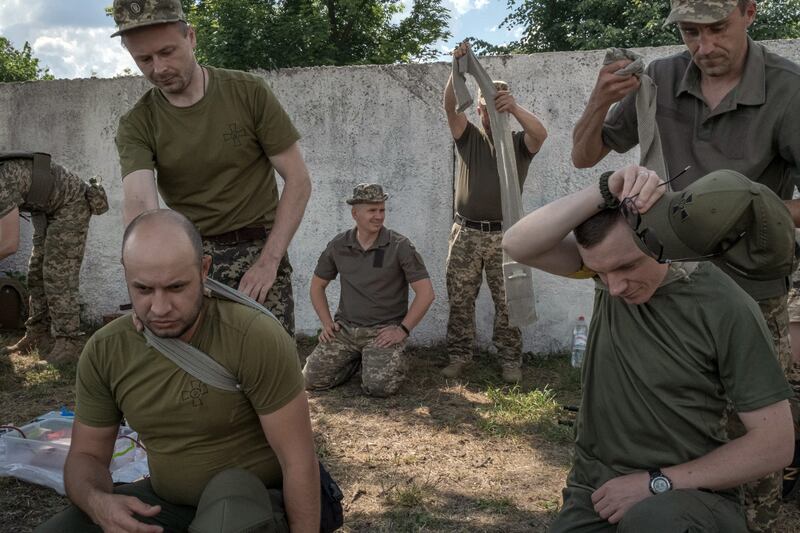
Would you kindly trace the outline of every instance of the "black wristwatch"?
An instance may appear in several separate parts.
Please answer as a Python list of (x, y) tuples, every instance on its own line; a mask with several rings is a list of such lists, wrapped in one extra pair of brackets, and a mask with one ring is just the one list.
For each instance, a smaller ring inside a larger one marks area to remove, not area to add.
[(650, 470), (649, 473), (650, 478), (649, 487), (650, 492), (655, 495), (661, 494), (672, 490), (672, 482), (666, 475), (662, 473), (660, 469)]
[(608, 171), (601, 174), (599, 181), (599, 189), (605, 203), (598, 206), (602, 209), (616, 209), (621, 203), (614, 197), (609, 188), (608, 183), (609, 178), (613, 173), (613, 171)]

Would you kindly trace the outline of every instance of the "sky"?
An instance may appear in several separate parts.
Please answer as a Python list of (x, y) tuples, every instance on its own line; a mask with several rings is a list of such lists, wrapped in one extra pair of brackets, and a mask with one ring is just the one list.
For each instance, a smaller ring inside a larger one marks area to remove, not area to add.
[[(40, 66), (47, 67), (56, 78), (112, 77), (123, 73), (127, 70), (139, 73), (129, 55), (121, 46), (118, 38), (108, 38), (114, 30), (113, 20), (105, 14), (104, 10), (114, 0), (0, 0), (0, 35), (8, 39), (16, 49), (21, 49), (26, 41), (30, 43), (34, 54), (40, 61)], [(450, 32), (454, 35), (449, 41), (437, 43), (437, 47), (443, 55), (451, 50), (457, 42), (468, 36), (479, 38), (494, 44), (501, 44), (516, 39), (514, 32), (497, 28), (507, 13), (506, 0), (443, 0), (445, 6), (451, 10)]]

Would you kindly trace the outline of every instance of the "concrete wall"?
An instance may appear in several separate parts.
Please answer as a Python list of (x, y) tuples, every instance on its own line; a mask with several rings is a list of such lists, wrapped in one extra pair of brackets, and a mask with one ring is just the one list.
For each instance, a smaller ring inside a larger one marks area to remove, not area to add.
[[(307, 296), (310, 277), (319, 254), (331, 236), (352, 226), (348, 207), (343, 201), (358, 181), (380, 181), (389, 194), (387, 225), (410, 237), (426, 260), (438, 299), (412, 337), (420, 344), (445, 340), (447, 313), (444, 268), (452, 210), (455, 151), (440, 104), (442, 89), (449, 72), (449, 63), (415, 65), (290, 69), (265, 74), (303, 136), (302, 145), (314, 184), (314, 191), (302, 225), (289, 250), (295, 270), (294, 281), (298, 332), (314, 333), (319, 325)], [(26, 149), (48, 151), (59, 162), (87, 178), (94, 174), (102, 175), (111, 201), (111, 212), (92, 220), (80, 286), (85, 318), (95, 320), (128, 300), (118, 259), (122, 231), (121, 212), (122, 192), (114, 140), (117, 121), (149, 86), (141, 77), (0, 84), (0, 149)], [(527, 212), (595, 180), (600, 172), (637, 160), (638, 153), (610, 156), (597, 169), (580, 171), (573, 168), (570, 161), (571, 131), (592, 89), (603, 51), (554, 53), (483, 59), (491, 76), (509, 81), (518, 101), (540, 115), (551, 136), (533, 162), (523, 196), (524, 208)], [(565, 281), (536, 271), (538, 322), (525, 330), (525, 349), (543, 353), (563, 349), (570, 341), (571, 327), (578, 314), (591, 314), (592, 282)], [(487, 343), (491, 332), (492, 305), (485, 286), (481, 293), (477, 310), (480, 343)], [(25, 270), (30, 246), (30, 224), (22, 223), (22, 248), (17, 255), (0, 263), (0, 271)], [(800, 63), (800, 40), (767, 43), (772, 50)], [(640, 49), (648, 60), (678, 51), (679, 47)], [(338, 300), (338, 284), (333, 284), (328, 296), (333, 304)]]

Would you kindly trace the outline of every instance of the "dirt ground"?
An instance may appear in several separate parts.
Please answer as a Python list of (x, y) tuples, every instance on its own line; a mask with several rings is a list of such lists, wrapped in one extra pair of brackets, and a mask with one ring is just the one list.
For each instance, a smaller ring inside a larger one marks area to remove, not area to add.
[[(383, 400), (362, 397), (356, 380), (338, 389), (309, 395), (318, 452), (344, 491), (346, 532), (490, 531), (495, 532), (544, 531), (558, 510), (569, 461), (571, 428), (563, 424), (573, 416), (561, 406), (578, 404), (580, 395), (578, 373), (569, 367), (566, 357), (527, 358), (522, 382), (518, 388), (503, 387), (498, 378), (499, 370), (489, 354), (481, 354), (462, 381), (450, 382), (437, 374), (445, 359), (442, 348), (414, 348), (411, 375), (397, 396)], [(0, 359), (0, 423), (22, 424), (40, 414), (64, 405), (73, 406), (74, 365), (59, 367), (37, 364), (37, 354)], [(0, 531), (27, 532), (68, 503), (53, 491), (9, 478), (0, 478)], [(800, 513), (796, 506), (783, 505), (781, 532), (800, 531)], [(307, 339), (300, 341), (301, 353), (309, 353), (313, 343)]]

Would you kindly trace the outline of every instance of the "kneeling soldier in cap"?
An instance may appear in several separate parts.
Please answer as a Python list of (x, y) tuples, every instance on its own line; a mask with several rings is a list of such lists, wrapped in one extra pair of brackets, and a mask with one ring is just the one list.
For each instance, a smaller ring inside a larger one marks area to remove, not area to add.
[[(30, 212), (34, 228), (32, 253), (28, 269), (29, 311), (25, 336), (14, 345), (3, 349), (4, 353), (27, 352), (38, 348), (51, 363), (77, 359), (82, 348), (79, 311), (79, 276), (90, 218), (93, 213), (100, 214), (108, 208), (103, 192), (98, 206), (97, 187), (91, 187), (63, 167), (52, 162), (46, 153), (0, 153), (0, 260), (15, 253), (19, 245), (19, 211)], [(52, 344), (51, 331), (55, 338), (55, 345)]]
[[(361, 184), (355, 187), (352, 198), (348, 199), (357, 227), (339, 234), (330, 242), (320, 257), (312, 279), (310, 294), (313, 306), (323, 326), (318, 345), (307, 361), (303, 372), (307, 389), (327, 389), (346, 382), (361, 366), (362, 389), (367, 395), (384, 397), (396, 392), (404, 376), (406, 363), (404, 344), (411, 330), (421, 321), (434, 299), (432, 284), (421, 257), (407, 238), (384, 227), (386, 195), (379, 184)], [(335, 318), (331, 318), (325, 288), (341, 273), (341, 296)], [(416, 293), (412, 305), (408, 306), (408, 285)]]

